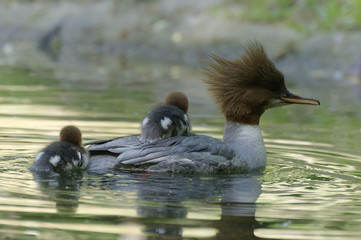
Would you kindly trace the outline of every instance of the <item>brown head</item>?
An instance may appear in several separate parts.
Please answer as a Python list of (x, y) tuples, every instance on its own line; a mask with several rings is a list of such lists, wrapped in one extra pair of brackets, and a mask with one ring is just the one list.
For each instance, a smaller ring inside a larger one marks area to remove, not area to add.
[(185, 113), (187, 113), (188, 109), (188, 99), (186, 95), (184, 93), (180, 92), (173, 92), (169, 94), (166, 99), (165, 102), (166, 105), (172, 105), (177, 107), (183, 111)]
[(78, 146), (81, 146), (82, 142), (82, 136), (81, 132), (77, 127), (73, 126), (70, 125), (63, 128), (62, 129), (60, 132), (60, 141), (68, 142), (74, 144)]
[(300, 104), (319, 105), (319, 101), (312, 99), (307, 99), (291, 94), (286, 88), (283, 74), (277, 69), (273, 63), (267, 56), (262, 45), (257, 42), (250, 42), (239, 59), (229, 60), (214, 56), (204, 62), (208, 65), (204, 73), (206, 77), (205, 81), (209, 86), (209, 91), (216, 101), (220, 106), (223, 113), (228, 121), (250, 124), (258, 124), (260, 117), (266, 109), (278, 106), (295, 103)]

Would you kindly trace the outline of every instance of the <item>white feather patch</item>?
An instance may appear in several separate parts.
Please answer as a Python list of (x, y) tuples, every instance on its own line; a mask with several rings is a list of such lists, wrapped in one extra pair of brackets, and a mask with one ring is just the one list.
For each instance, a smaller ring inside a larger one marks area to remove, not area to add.
[(163, 129), (166, 130), (168, 129), (169, 125), (173, 124), (172, 123), (171, 119), (167, 117), (163, 117), (165, 118), (160, 121), (162, 122), (160, 122)]
[(55, 168), (61, 159), (61, 157), (57, 155), (54, 156), (49, 159), (49, 162), (54, 166)]
[(41, 160), (41, 158), (44, 154), (44, 152), (39, 152), (36, 157), (34, 161), (38, 161), (40, 158)]
[(149, 118), (147, 117), (145, 117), (142, 123), (143, 128), (149, 121)]

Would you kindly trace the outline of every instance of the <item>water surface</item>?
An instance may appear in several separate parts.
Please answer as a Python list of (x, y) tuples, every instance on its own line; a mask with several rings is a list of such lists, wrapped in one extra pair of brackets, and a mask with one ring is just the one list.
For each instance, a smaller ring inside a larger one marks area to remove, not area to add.
[(190, 115), (195, 132), (221, 138), (224, 120), (207, 95), (197, 69), (161, 64), (140, 63), (136, 65), (130, 64), (122, 73), (111, 78), (96, 78), (68, 77), (54, 72), (0, 67), (0, 140), (1, 144), (0, 165), (0, 238), (5, 239), (242, 239), (358, 239), (361, 234), (361, 137), (360, 94), (350, 85), (329, 85), (318, 83), (311, 87), (291, 79), (288, 83), (290, 90), (306, 97), (318, 98), (321, 102), (321, 107), (299, 106), (289, 106), (270, 110), (264, 114), (261, 123), (268, 154), (268, 166), (264, 173), (255, 175), (186, 175), (116, 172), (103, 175), (93, 175), (86, 173), (34, 173), (28, 170), (37, 152), (48, 143), (57, 139), (58, 132), (64, 125), (75, 124), (83, 130), (84, 142), (130, 134), (139, 133), (139, 122), (150, 108), (160, 103), (168, 93), (174, 89), (184, 91), (190, 98)]

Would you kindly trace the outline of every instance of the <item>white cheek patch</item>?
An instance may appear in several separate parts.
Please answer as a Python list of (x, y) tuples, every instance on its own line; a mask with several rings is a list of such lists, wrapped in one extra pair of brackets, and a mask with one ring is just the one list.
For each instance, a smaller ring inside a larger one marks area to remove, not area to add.
[(161, 120), (160, 123), (163, 129), (166, 130), (168, 129), (169, 125), (173, 124), (172, 123), (171, 119), (167, 118), (169, 117), (163, 117), (165, 118)]
[(279, 99), (273, 99), (273, 101), (272, 99), (266, 107), (266, 109), (275, 108), (273, 107), (278, 107), (288, 104), (283, 101)]
[(144, 119), (142, 123), (143, 128), (149, 121), (149, 118), (147, 117), (145, 118)]
[(41, 158), (44, 154), (44, 152), (39, 152), (36, 157), (34, 161), (38, 161), (40, 158), (41, 160)]
[(61, 159), (61, 157), (57, 155), (52, 157), (49, 159), (49, 162), (54, 166), (55, 168)]
[(184, 116), (185, 123), (186, 121), (188, 124), (189, 119), (188, 121), (188, 117), (185, 113)]

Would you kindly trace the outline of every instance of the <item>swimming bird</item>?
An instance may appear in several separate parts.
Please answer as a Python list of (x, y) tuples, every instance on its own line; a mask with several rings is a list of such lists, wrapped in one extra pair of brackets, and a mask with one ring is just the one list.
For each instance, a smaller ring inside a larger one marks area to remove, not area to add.
[(29, 169), (36, 171), (52, 171), (57, 172), (73, 170), (81, 170), (85, 169), (88, 165), (89, 161), (89, 155), (87, 150), (82, 147), (82, 136), (81, 132), (77, 127), (73, 126), (66, 126), (60, 130), (60, 134), (59, 141), (54, 142), (49, 145), (42, 150), (36, 155), (33, 166)]
[(104, 152), (114, 155), (112, 159), (107, 162), (106, 167), (118, 170), (127, 169), (145, 171), (156, 171), (204, 173), (246, 173), (264, 169), (266, 165), (266, 151), (259, 124), (260, 117), (267, 109), (292, 104), (320, 105), (319, 101), (314, 99), (300, 97), (289, 92), (286, 87), (283, 74), (279, 71), (268, 57), (262, 45), (258, 42), (250, 42), (245, 48), (243, 53), (238, 59), (230, 60), (215, 56), (211, 56), (204, 62), (207, 66), (204, 71), (205, 79), (209, 91), (219, 106), (226, 120), (223, 137), (223, 141), (209, 136), (194, 134), (172, 137), (144, 144), (136, 144), (127, 137), (121, 138), (88, 148), (91, 154), (93, 150), (102, 149), (103, 153), (97, 154), (97, 152), (91, 157), (90, 166), (93, 170), (101, 168), (105, 164), (96, 164), (92, 167), (92, 158), (98, 163), (106, 163)]

